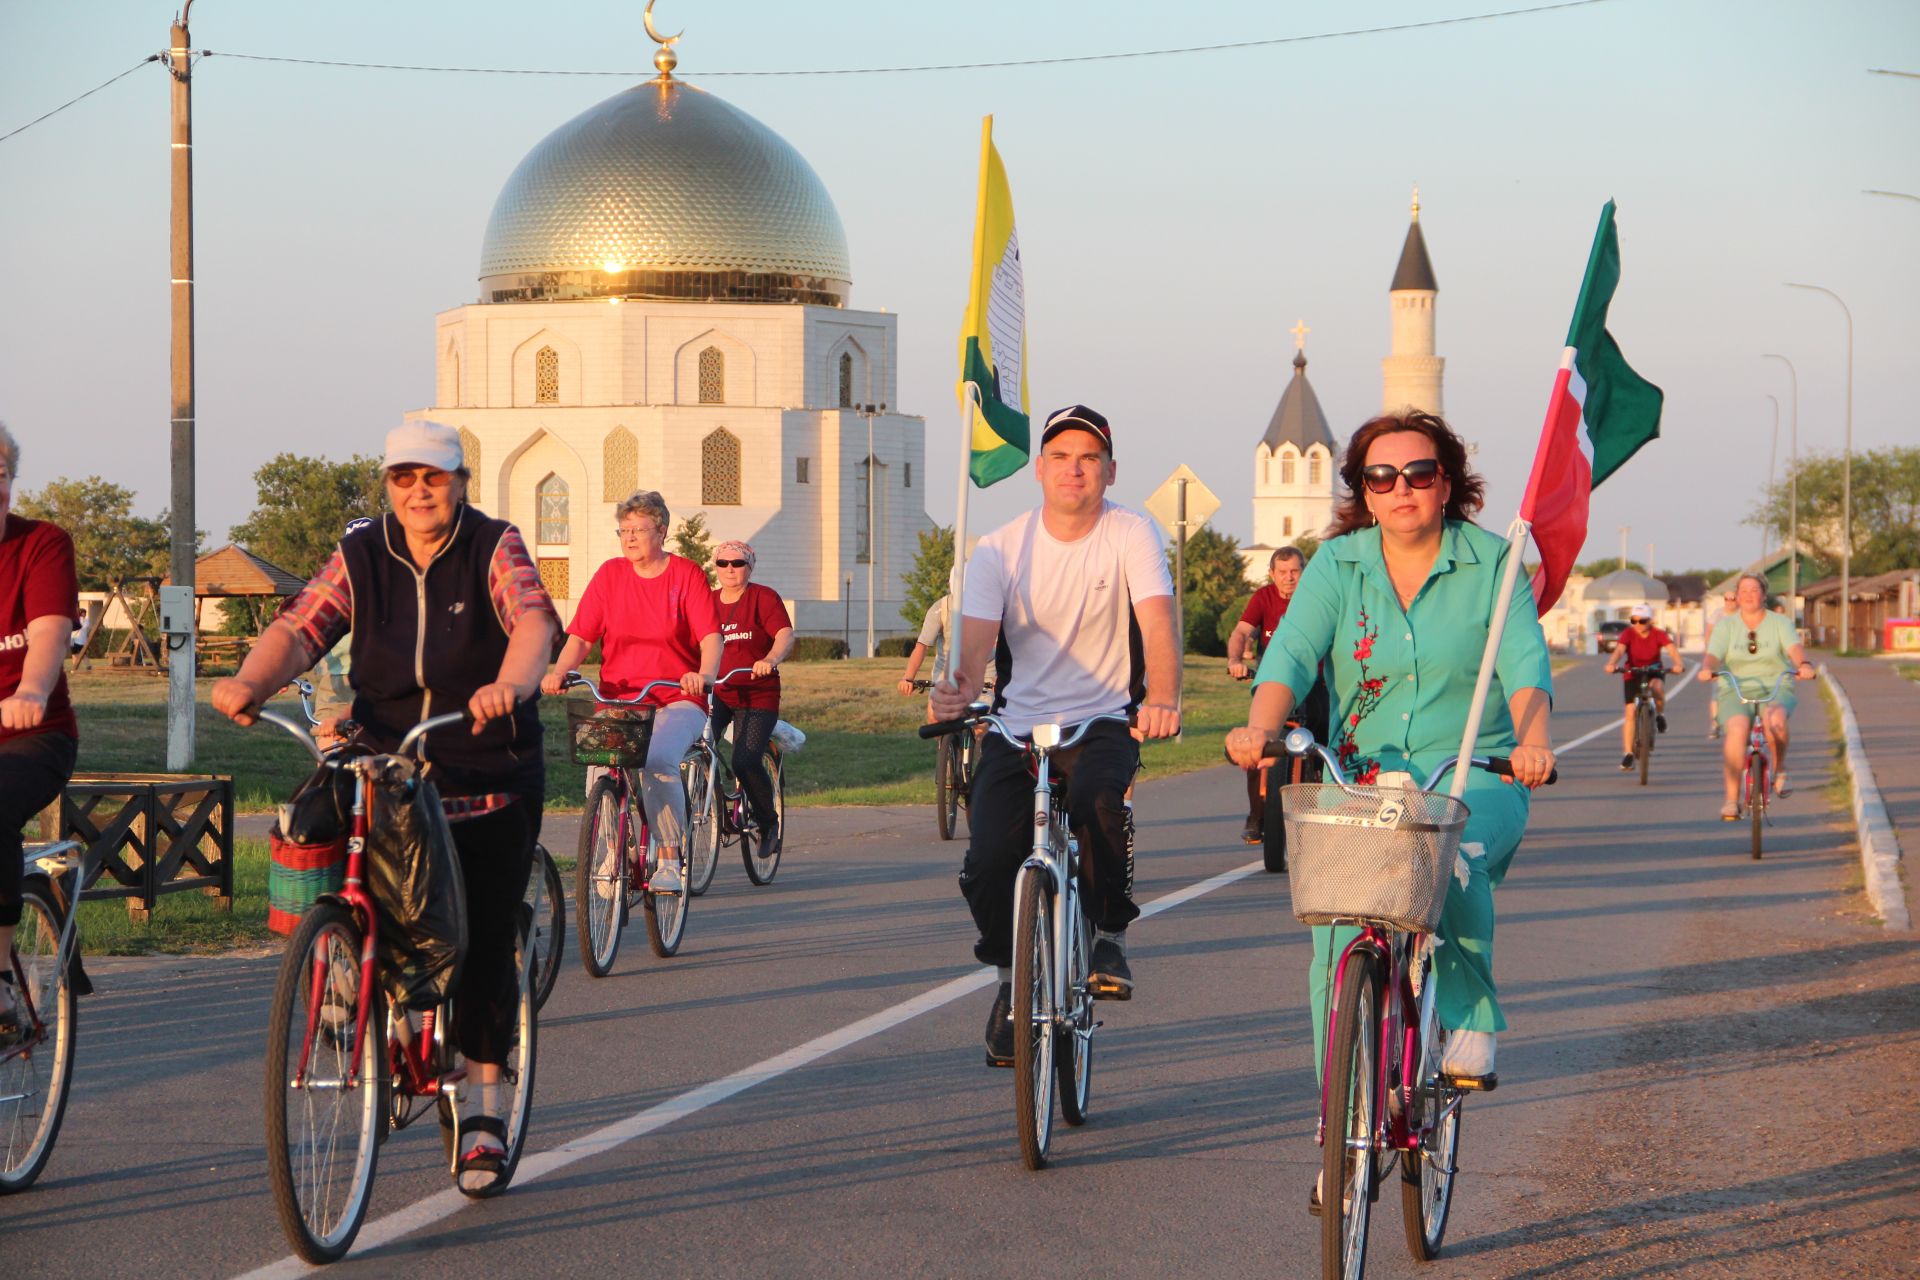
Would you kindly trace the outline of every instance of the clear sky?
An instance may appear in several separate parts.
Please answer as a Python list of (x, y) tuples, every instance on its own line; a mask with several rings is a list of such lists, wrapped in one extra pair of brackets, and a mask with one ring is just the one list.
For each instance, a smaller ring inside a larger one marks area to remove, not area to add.
[[(765, 121), (806, 155), (836, 200), (853, 253), (854, 305), (900, 313), (901, 408), (928, 420), (931, 516), (953, 516), (956, 338), (966, 283), (980, 116), (991, 111), (1015, 197), (1027, 278), (1033, 408), (1088, 402), (1115, 422), (1119, 501), (1137, 504), (1183, 460), (1225, 500), (1217, 526), (1250, 536), (1251, 453), (1290, 373), (1292, 324), (1307, 321), (1310, 375), (1339, 437), (1378, 409), (1391, 277), (1416, 180), (1436, 276), (1447, 416), (1478, 444), (1495, 528), (1514, 512), (1601, 203), (1617, 198), (1625, 272), (1609, 324), (1632, 364), (1667, 391), (1664, 435), (1596, 494), (1588, 555), (1612, 554), (1629, 524), (1633, 555), (1668, 569), (1751, 559), (1761, 535), (1742, 521), (1768, 476), (1774, 393), (1782, 402), (1778, 467), (1787, 458), (1788, 377), (1761, 352), (1785, 352), (1798, 366), (1800, 448), (1838, 448), (1843, 425), (1846, 322), (1831, 299), (1782, 287), (1799, 279), (1834, 288), (1854, 312), (1854, 446), (1920, 443), (1912, 406), (1920, 274), (1920, 202), (1861, 194), (1864, 187), (1920, 194), (1920, 80), (1868, 74), (1869, 67), (1920, 71), (1920, 6), (1909, 0), (1804, 3), (1619, 0), (1480, 23), (1144, 60), (894, 75), (752, 78), (703, 71), (886, 66), (1116, 52), (1301, 35), (1496, 11), (1515, 0), (1042, 4), (660, 0), (662, 29), (686, 28), (680, 72)], [(447, 75), (292, 66), (213, 56), (195, 70), (200, 520), (216, 546), (253, 505), (252, 470), (275, 452), (372, 453), (403, 411), (432, 402), (434, 313), (475, 299), (479, 242), (495, 196), (519, 158), (553, 128), (631, 82), (616, 78)], [(168, 501), (168, 87), (151, 66), (1, 145), (0, 413), (23, 443), (22, 486), (94, 472), (136, 488), (147, 514)], [(645, 71), (652, 55), (637, 0), (255, 3), (197, 0), (195, 48), (352, 61)], [(174, 6), (165, 0), (6, 0), (0, 7), (2, 133), (162, 48)], [(976, 529), (1033, 502), (1025, 476), (975, 496)]]

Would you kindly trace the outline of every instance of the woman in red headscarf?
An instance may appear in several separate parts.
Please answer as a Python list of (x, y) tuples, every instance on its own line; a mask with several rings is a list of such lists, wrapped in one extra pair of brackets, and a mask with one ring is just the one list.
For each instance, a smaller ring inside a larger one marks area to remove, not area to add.
[(717, 687), (712, 727), (716, 742), (731, 723), (734, 729), (733, 772), (741, 782), (769, 852), (779, 851), (782, 842), (771, 780), (763, 761), (779, 714), (780, 684), (777, 668), (794, 647), (793, 625), (780, 594), (751, 580), (756, 558), (752, 547), (742, 540), (722, 542), (713, 553), (719, 584), (713, 595), (722, 639), (721, 675), (748, 666), (754, 674), (723, 683)]

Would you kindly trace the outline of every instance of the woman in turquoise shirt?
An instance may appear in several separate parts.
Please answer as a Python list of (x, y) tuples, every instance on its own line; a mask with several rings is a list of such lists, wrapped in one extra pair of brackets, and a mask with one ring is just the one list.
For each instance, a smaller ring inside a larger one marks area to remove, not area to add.
[[(1507, 542), (1470, 522), (1482, 502), (1483, 482), (1467, 467), (1465, 445), (1439, 417), (1411, 411), (1371, 420), (1356, 432), (1342, 459), (1341, 476), (1346, 490), (1329, 538), (1312, 560), (1259, 668), (1249, 724), (1228, 734), (1228, 753), (1243, 768), (1257, 765), (1262, 745), (1312, 684), (1317, 664), (1327, 657), (1338, 715), (1331, 745), (1351, 779), (1371, 783), (1381, 772), (1406, 771), (1420, 781), (1459, 748), (1508, 553)], [(1452, 882), (1438, 933), (1448, 944), (1434, 953), (1439, 1018), (1450, 1033), (1441, 1068), (1449, 1075), (1492, 1087), (1496, 1033), (1505, 1028), (1492, 975), (1493, 898), (1525, 831), (1531, 789), (1552, 772), (1550, 663), (1528, 580), (1522, 575), (1504, 606), (1508, 616), (1474, 753), (1508, 755), (1520, 786), (1478, 770), (1470, 776), (1464, 798), (1471, 812), (1461, 844), (1469, 880)], [(1355, 930), (1315, 927), (1311, 989), (1317, 1068), (1324, 1058), (1325, 1017), (1331, 968)]]
[[(1782, 674), (1791, 671), (1798, 680), (1813, 680), (1815, 672), (1787, 619), (1766, 609), (1768, 588), (1760, 576), (1749, 574), (1740, 577), (1736, 590), (1736, 610), (1720, 620), (1710, 635), (1702, 673), (1709, 678), (1722, 668), (1733, 675), (1748, 698), (1765, 698)], [(1740, 818), (1739, 786), (1749, 738), (1750, 713), (1727, 681), (1719, 681), (1716, 699), (1717, 717), (1725, 730), (1723, 765), (1725, 799), (1719, 816), (1727, 822)], [(1775, 794), (1786, 798), (1791, 792), (1784, 766), (1788, 740), (1787, 721), (1798, 701), (1791, 684), (1782, 684), (1773, 701), (1761, 710), (1763, 728), (1773, 753)]]

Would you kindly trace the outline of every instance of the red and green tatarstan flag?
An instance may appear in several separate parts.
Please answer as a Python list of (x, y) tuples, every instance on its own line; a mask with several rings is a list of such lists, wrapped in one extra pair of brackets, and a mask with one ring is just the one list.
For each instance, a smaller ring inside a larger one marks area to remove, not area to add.
[(1631, 369), (1606, 326), (1607, 312), (1621, 273), (1614, 204), (1610, 199), (1603, 209), (1546, 415), (1543, 432), (1519, 515), (1528, 523), (1541, 560), (1532, 580), (1538, 611), (1543, 615), (1558, 599), (1586, 538), (1591, 491), (1621, 467), (1638, 449), (1659, 435), (1663, 391)]
[(968, 408), (969, 472), (974, 484), (984, 488), (1024, 468), (1029, 455), (1030, 430), (1027, 388), (1023, 271), (1009, 183), (991, 136), (992, 116), (983, 120), (981, 168), (968, 304), (961, 334), (959, 394)]

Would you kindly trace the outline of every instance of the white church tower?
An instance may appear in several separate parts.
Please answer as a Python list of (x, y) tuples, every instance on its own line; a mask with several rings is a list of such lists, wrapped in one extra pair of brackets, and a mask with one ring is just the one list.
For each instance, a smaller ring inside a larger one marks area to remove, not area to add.
[(1291, 331), (1297, 341), (1292, 376), (1254, 453), (1254, 543), (1242, 549), (1249, 581), (1264, 581), (1271, 552), (1308, 534), (1318, 538), (1332, 521), (1336, 446), (1325, 415), (1306, 374), (1305, 339), (1309, 329), (1300, 321)]
[(1442, 387), (1444, 360), (1435, 353), (1435, 301), (1438, 290), (1419, 221), (1419, 197), (1417, 185), (1413, 192), (1410, 224), (1390, 287), (1391, 309), (1391, 354), (1382, 361), (1383, 387), (1382, 412), (1393, 413), (1410, 407), (1438, 415), (1443, 412)]

